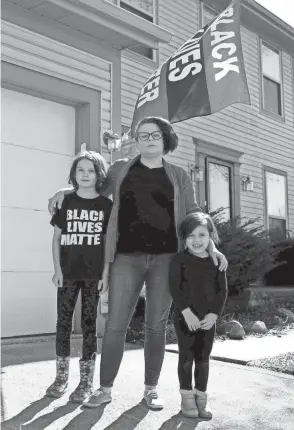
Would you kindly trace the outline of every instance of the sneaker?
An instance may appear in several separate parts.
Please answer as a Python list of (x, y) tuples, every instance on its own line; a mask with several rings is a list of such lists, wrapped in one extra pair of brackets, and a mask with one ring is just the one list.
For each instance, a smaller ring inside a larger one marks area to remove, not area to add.
[(163, 402), (161, 398), (159, 397), (156, 389), (152, 389), (150, 390), (146, 390), (144, 393), (144, 398), (149, 409), (154, 410), (159, 410), (163, 409)]
[(82, 402), (83, 406), (85, 406), (91, 408), (99, 407), (101, 405), (106, 403), (110, 403), (112, 400), (111, 392), (107, 392), (103, 391), (100, 388), (92, 393), (92, 395)]

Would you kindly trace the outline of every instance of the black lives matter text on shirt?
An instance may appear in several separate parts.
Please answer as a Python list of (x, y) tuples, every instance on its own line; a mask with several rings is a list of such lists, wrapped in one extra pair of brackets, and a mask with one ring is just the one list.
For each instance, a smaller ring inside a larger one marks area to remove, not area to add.
[(151, 254), (172, 253), (177, 251), (177, 240), (174, 216), (174, 191), (173, 186), (166, 173), (164, 167), (150, 169), (139, 161), (133, 165), (121, 184), (120, 191), (119, 224), (119, 237), (117, 247), (117, 252), (124, 253), (143, 252)]
[(104, 261), (104, 251), (103, 236), (106, 232), (108, 221), (110, 215), (112, 204), (111, 200), (103, 196), (99, 196), (93, 199), (82, 198), (75, 193), (65, 196), (61, 209), (56, 212), (52, 217), (51, 224), (59, 227), (62, 231), (60, 249), (60, 261), (63, 274), (66, 279), (101, 279)]

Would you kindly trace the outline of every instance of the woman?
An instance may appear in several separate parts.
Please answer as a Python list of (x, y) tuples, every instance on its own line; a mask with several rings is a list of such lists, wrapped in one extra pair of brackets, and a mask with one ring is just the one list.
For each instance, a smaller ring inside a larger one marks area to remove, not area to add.
[[(184, 244), (179, 235), (179, 226), (187, 214), (200, 210), (196, 202), (192, 183), (188, 175), (182, 168), (166, 162), (162, 156), (176, 149), (178, 142), (178, 138), (169, 122), (159, 117), (145, 117), (136, 126), (135, 137), (140, 154), (131, 160), (118, 160), (108, 170), (108, 185), (103, 194), (113, 196), (113, 206), (109, 221), (106, 238), (105, 265), (103, 276), (103, 284), (109, 283), (109, 310), (103, 342), (100, 370), (100, 381), (101, 387), (83, 402), (84, 406), (95, 407), (112, 400), (111, 393), (113, 383), (118, 372), (123, 355), (126, 332), (142, 288), (146, 284), (145, 342), (144, 346), (145, 360), (145, 384), (144, 399), (150, 409), (162, 409), (163, 403), (157, 392), (157, 385), (164, 357), (166, 325), (172, 300), (170, 295), (168, 278), (170, 261), (176, 252), (183, 249)], [(216, 256), (220, 261), (220, 270), (226, 269), (227, 262), (224, 256), (216, 250), (211, 240), (209, 250), (217, 266)], [(49, 206), (51, 210), (56, 202), (61, 203), (64, 193), (55, 197), (51, 199)]]

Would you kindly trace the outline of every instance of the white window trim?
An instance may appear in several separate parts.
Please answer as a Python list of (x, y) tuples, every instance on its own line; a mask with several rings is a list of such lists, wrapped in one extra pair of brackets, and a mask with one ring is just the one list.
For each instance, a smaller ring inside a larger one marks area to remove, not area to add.
[(131, 5), (128, 4), (128, 2), (127, 0), (117, 0), (117, 5), (120, 6), (121, 1), (127, 4), (131, 7), (148, 16), (154, 20), (151, 22), (156, 23), (156, 12), (158, 0), (154, 0), (153, 3), (153, 14), (151, 15), (150, 13), (143, 9), (142, 8)]
[(131, 47), (124, 50), (123, 55), (141, 64), (145, 64), (148, 66), (152, 67), (153, 65), (157, 65), (157, 53), (159, 51), (154, 49), (156, 48), (153, 48), (153, 59), (150, 58), (136, 52), (130, 49)]
[[(133, 59), (138, 62), (145, 64), (145, 63), (147, 59), (147, 64), (145, 65), (158, 65), (159, 59), (158, 50), (158, 46), (157, 49), (153, 47), (153, 54), (152, 58), (150, 58), (135, 52), (130, 49), (126, 49), (125, 52), (127, 54), (131, 54), (131, 58), (133, 55)], [(135, 9), (149, 17), (152, 18), (152, 23), (158, 25), (158, 0), (154, 0), (153, 5), (153, 15), (152, 15), (143, 9), (130, 5), (129, 6)], [(125, 1), (123, 0), (115, 0), (114, 4), (118, 6), (119, 7), (121, 7), (120, 3)], [(127, 4), (128, 4), (126, 0), (125, 2)]]
[[(282, 54), (280, 50), (261, 38), (259, 38), (259, 54), (260, 76), (260, 111), (261, 113), (281, 121), (283, 122), (285, 121), (284, 98), (284, 90), (283, 73), (283, 69)], [(264, 104), (264, 76), (280, 85), (281, 93), (281, 115), (272, 112), (265, 109)], [(279, 55), (280, 75), (280, 82), (277, 81), (263, 72), (262, 55), (262, 45), (264, 45), (271, 50), (275, 52)]]
[[(263, 164), (264, 192), (264, 211), (265, 225), (266, 229), (269, 229), (269, 217), (280, 219), (285, 219), (286, 221), (286, 231), (289, 230), (289, 218), (288, 185), (288, 181), (287, 172), (283, 171), (264, 165)], [(266, 178), (266, 174), (267, 172), (276, 174), (284, 177), (285, 179), (285, 217), (276, 216), (268, 214), (268, 203)]]

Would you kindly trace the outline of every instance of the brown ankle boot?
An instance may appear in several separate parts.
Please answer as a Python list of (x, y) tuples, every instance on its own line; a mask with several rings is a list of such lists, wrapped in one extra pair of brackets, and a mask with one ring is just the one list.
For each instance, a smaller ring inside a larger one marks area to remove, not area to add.
[(182, 413), (185, 417), (192, 418), (198, 418), (199, 414), (196, 406), (195, 399), (194, 391), (192, 390), (182, 390), (181, 388), (180, 392), (182, 400), (181, 403), (181, 409)]
[(71, 357), (63, 357), (57, 356), (56, 359), (56, 376), (55, 380), (51, 386), (46, 390), (46, 395), (50, 397), (54, 397), (57, 398), (61, 397), (64, 393), (68, 385), (69, 368), (70, 358)]
[(207, 403), (207, 393), (205, 392), (200, 391), (196, 389), (194, 390), (195, 396), (196, 405), (197, 407), (199, 412), (199, 416), (200, 418), (211, 419), (212, 417), (212, 413)]

